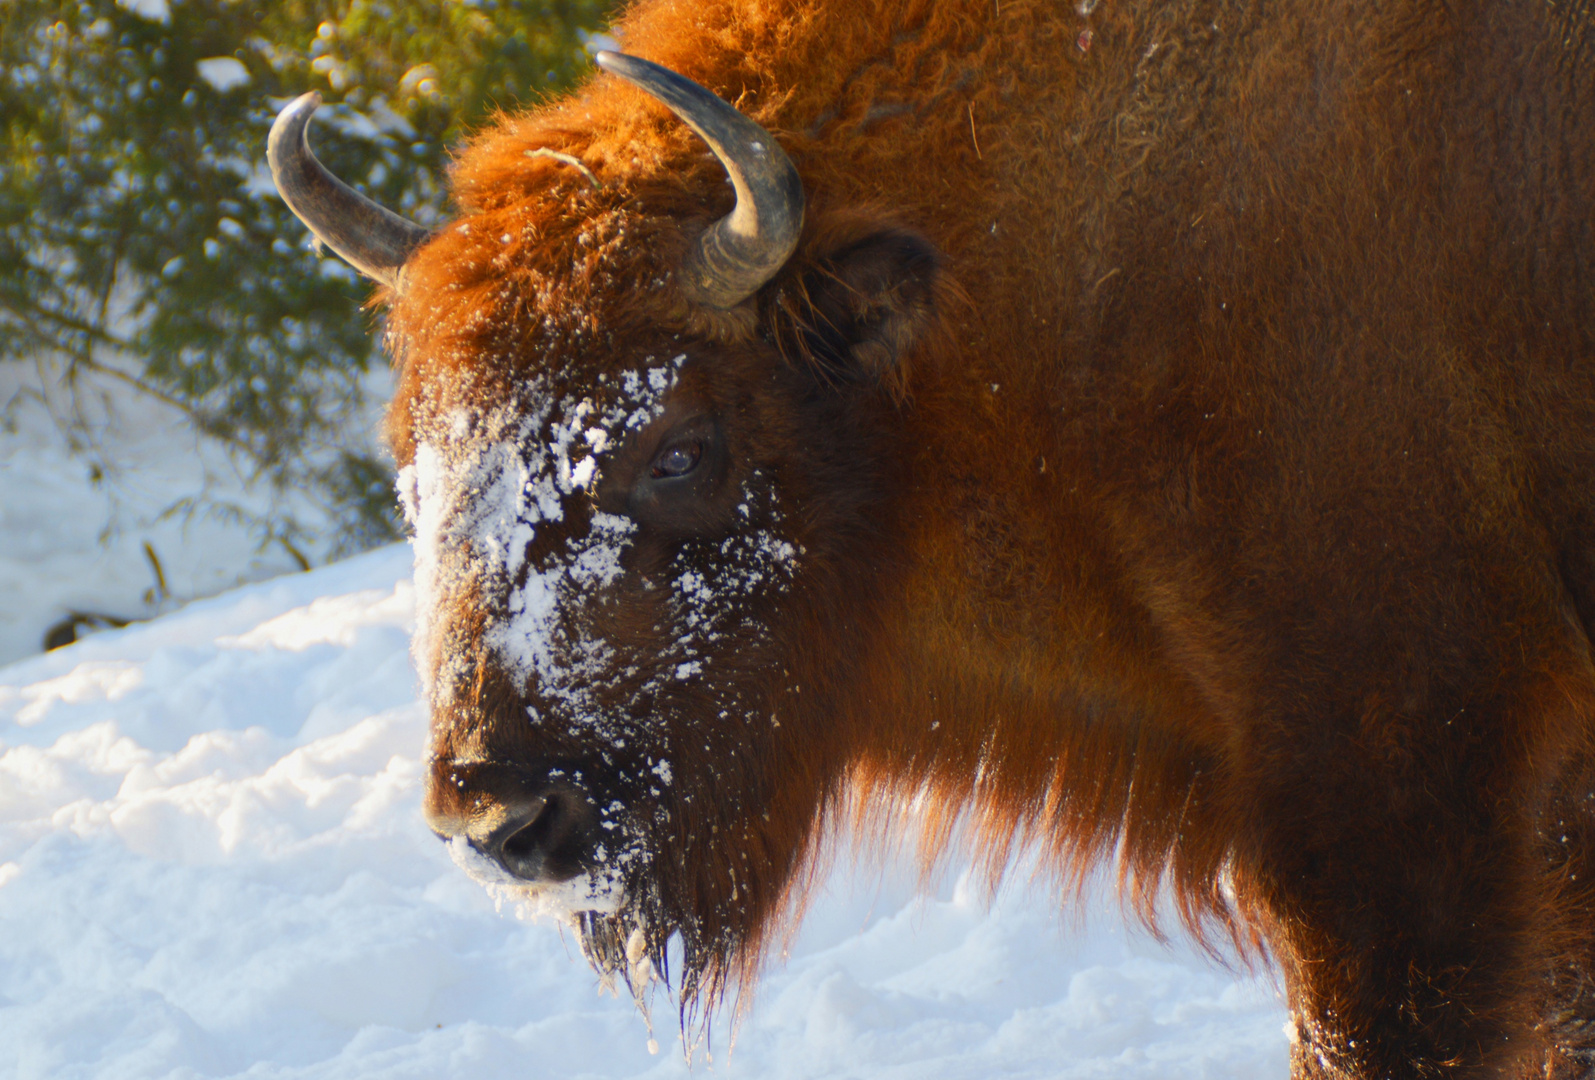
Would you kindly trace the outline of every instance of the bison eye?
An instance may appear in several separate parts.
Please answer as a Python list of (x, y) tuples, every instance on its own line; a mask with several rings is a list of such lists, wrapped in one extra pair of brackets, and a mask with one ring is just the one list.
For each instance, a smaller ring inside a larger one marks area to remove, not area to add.
[(701, 443), (695, 441), (671, 446), (658, 455), (651, 467), (651, 476), (656, 479), (661, 478), (681, 477), (693, 471), (700, 460), (702, 449)]

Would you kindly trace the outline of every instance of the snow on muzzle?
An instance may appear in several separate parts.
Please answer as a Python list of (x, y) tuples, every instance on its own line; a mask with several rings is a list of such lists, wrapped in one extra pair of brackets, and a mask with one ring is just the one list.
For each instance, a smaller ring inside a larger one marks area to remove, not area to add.
[[(570, 910), (610, 910), (618, 903), (623, 866), (635, 852), (620, 849), (612, 799), (604, 810), (579, 765), (537, 743), (539, 730), (557, 742), (575, 737), (588, 748), (625, 746), (629, 719), (614, 709), (616, 658), (613, 646), (579, 614), (616, 583), (636, 527), (630, 519), (591, 508), (605, 453), (658, 415), (685, 355), (614, 377), (609, 399), (552, 394), (533, 380), (518, 399), (487, 410), (461, 408), (429, 424), (399, 479), (400, 498), (414, 532), (418, 617), (413, 649), (434, 717), (426, 818), (464, 868), (488, 885), (533, 886), (541, 898), (567, 900)], [(549, 736), (555, 716), (559, 734)]]
[(603, 833), (599, 808), (580, 778), (580, 769), (565, 764), (535, 767), (493, 763), (462, 764), (436, 761), (423, 808), (430, 828), (447, 841), (462, 839), (470, 848), (518, 881), (534, 884), (559, 884), (598, 869)]

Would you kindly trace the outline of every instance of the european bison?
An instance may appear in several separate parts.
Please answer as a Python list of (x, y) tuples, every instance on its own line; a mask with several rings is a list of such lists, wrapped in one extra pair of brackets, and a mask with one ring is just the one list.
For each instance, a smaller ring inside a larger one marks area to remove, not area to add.
[(392, 349), (403, 365), (389, 429), (416, 538), (420, 665), (434, 715), (427, 818), (460, 854), (569, 909), (597, 966), (632, 973), (680, 934), (684, 1004), (709, 1003), (752, 966), (786, 915), (817, 836), (855, 799), (878, 813), (920, 799), (938, 839), (965, 815), (999, 865), (1017, 837), (1040, 842), (1066, 879), (1110, 859), (1143, 911), (1166, 889), (1192, 927), (1264, 948), (1289, 988), (1296, 1077), (1573, 1076), (1595, 1064), (1595, 680), (1590, 631), (1595, 608), (1595, 45), (1589, 1), (1059, 0), (641, 0), (616, 35), (660, 65), (609, 52), (580, 93), (497, 122), (464, 152), (453, 176), (459, 219), (431, 236), (336, 184), (303, 141), (314, 95), (284, 111), (271, 144), (282, 193), (316, 234), (386, 288)]

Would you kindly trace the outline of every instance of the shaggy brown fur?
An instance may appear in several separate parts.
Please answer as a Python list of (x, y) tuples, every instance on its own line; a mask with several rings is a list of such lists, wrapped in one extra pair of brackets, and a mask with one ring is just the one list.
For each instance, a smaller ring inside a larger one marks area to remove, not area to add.
[[(686, 245), (731, 203), (723, 172), (688, 129), (647, 96), (607, 76), (566, 100), (501, 120), (463, 155), (454, 178), (461, 218), (410, 260), (391, 324), (404, 369), (390, 434), (401, 463), (460, 406), (510, 401), (537, 374), (581, 390), (649, 355), (691, 354), (665, 423), (695, 410), (720, 424), (726, 477), (683, 522), (643, 523), (628, 572), (711, 563), (740, 491), (767, 489), (802, 556), (793, 589), (749, 600), (747, 630), (614, 747), (525, 716), (541, 691), (506, 682), (480, 644), (505, 602), (482, 580), (440, 599), (437, 653), (461, 672), (436, 715), (431, 813), (442, 821), (493, 794), (460, 780), (459, 764), (586, 760), (652, 857), (620, 920), (592, 920), (590, 948), (613, 965), (628, 927), (640, 924), (656, 957), (673, 931), (686, 941), (685, 997), (715, 995), (776, 932), (817, 833), (857, 789), (870, 806), (928, 797), (937, 836), (971, 812), (999, 866), (1017, 835), (1040, 839), (1067, 877), (1116, 854), (1126, 887), (1146, 911), (1166, 887), (1189, 922), (1263, 940), (1291, 995), (1295, 1077), (1578, 1076), (1595, 1064), (1595, 857), (1592, 626), (1595, 597), (1595, 35), (1588, 1), (1103, 0), (1085, 15), (1058, 0), (641, 0), (617, 28), (625, 49), (696, 78), (777, 134), (801, 171), (810, 207), (799, 254), (758, 296), (728, 314), (694, 307), (672, 287)], [(573, 611), (637, 666), (664, 650), (672, 613), (640, 584), (618, 602)], [(676, 783), (657, 796), (627, 778), (669, 747)], [(606, 485), (645, 459), (654, 432), (606, 465)], [(536, 540), (545, 556), (586, 524), (576, 511)], [(581, 160), (603, 186), (549, 154)]]

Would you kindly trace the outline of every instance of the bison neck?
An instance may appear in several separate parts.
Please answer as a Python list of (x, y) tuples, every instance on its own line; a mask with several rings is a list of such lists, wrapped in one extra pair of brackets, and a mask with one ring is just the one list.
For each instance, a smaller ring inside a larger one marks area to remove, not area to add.
[[(1404, 771), (1368, 793), (1394, 816), (1427, 769), (1499, 776), (1529, 758), (1542, 781), (1567, 761), (1568, 746), (1515, 739), (1512, 701), (1544, 701), (1553, 682), (1582, 703), (1593, 699), (1587, 627), (1567, 617), (1568, 559), (1588, 561), (1595, 504), (1571, 463), (1595, 459), (1595, 382), (1589, 375), (1595, 277), (1576, 231), (1548, 232), (1545, 222), (1589, 221), (1588, 158), (1553, 122), (1593, 103), (1557, 73), (1561, 33), (1540, 8), (1462, 7), (1430, 25), (1429, 64), (1411, 63), (1410, 11), (1300, 4), (1292, 18), (1264, 22), (1266, 4), (1102, 2), (1086, 17), (1072, 7), (979, 1), (853, 12), (854, 4), (740, 24), (781, 38), (769, 68), (729, 76), (785, 94), (765, 119), (788, 133), (817, 217), (862, 202), (926, 234), (967, 302), (946, 311), (952, 354), (918, 369), (898, 442), (905, 477), (898, 548), (909, 567), (848, 706), (869, 736), (865, 778), (986, 806), (996, 837), (1025, 820), (1053, 823), (1052, 839), (1082, 862), (1123, 839), (1134, 869), (1208, 891), (1226, 854), (1190, 838), (1238, 835), (1215, 790), (1257, 808), (1321, 789), (1323, 763), (1375, 721), (1403, 748), (1465, 715), (1470, 738), (1377, 762)], [(1510, 86), (1526, 76), (1566, 99), (1502, 128), (1493, 102), (1451, 76), (1464, 68)], [(1524, 155), (1575, 164), (1524, 174)], [(1247, 788), (1266, 760), (1276, 791)], [(1587, 572), (1570, 604), (1591, 611)], [(1544, 68), (1523, 76), (1520, 57), (1544, 54)]]

